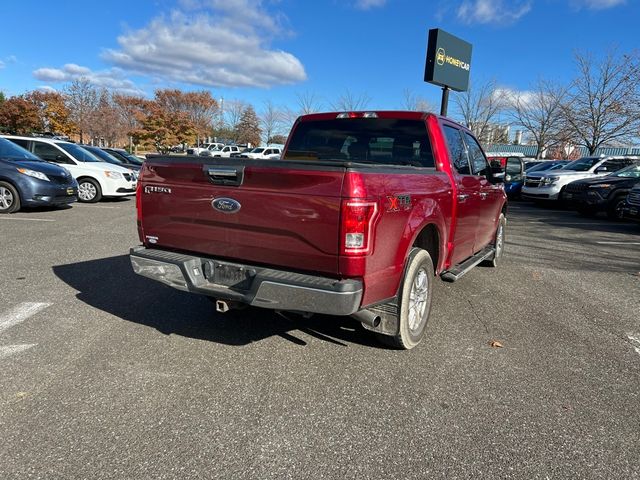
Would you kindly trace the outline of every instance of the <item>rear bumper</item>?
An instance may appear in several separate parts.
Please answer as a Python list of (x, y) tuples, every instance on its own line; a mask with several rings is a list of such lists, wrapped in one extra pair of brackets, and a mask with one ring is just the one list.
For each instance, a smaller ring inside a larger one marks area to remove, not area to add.
[(333, 315), (350, 315), (359, 310), (363, 291), (362, 281), (356, 280), (340, 280), (223, 261), (212, 258), (192, 256), (158, 249), (149, 249), (141, 246), (130, 249), (130, 258), (134, 272), (178, 289), (209, 296), (219, 299), (239, 302), (258, 307), (280, 310), (306, 312)]

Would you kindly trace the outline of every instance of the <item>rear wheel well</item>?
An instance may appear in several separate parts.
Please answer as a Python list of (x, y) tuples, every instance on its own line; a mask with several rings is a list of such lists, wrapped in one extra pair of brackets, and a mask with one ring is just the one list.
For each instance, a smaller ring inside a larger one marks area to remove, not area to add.
[(430, 255), (433, 262), (434, 272), (437, 272), (437, 268), (439, 263), (440, 246), (439, 235), (436, 225), (430, 224), (424, 227), (414, 242), (413, 246), (419, 248), (426, 250)]

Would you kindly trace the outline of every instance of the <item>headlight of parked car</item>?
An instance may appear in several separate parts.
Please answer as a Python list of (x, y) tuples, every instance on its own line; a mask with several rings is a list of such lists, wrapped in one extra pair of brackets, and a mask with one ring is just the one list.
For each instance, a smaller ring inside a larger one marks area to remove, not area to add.
[(558, 182), (559, 178), (560, 177), (554, 176), (550, 176), (548, 177), (544, 177), (542, 180), (542, 184), (546, 186), (547, 185), (552, 185)]
[(110, 178), (113, 179), (122, 179), (123, 177), (121, 173), (120, 172), (110, 171), (105, 171), (105, 175)]
[(17, 168), (18, 172), (22, 173), (22, 174), (42, 180), (46, 181), (50, 181), (50, 179), (43, 173), (28, 169), (24, 168)]

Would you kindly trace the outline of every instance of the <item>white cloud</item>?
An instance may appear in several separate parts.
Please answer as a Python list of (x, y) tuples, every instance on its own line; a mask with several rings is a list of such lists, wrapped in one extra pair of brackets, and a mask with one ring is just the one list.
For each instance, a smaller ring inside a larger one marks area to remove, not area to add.
[(0, 61), (0, 69), (1, 69), (5, 68), (6, 64), (1, 60)]
[(263, 9), (261, 0), (181, 0), (182, 9), (191, 10), (188, 14), (174, 10), (168, 17), (162, 16), (153, 19), (147, 27), (126, 33), (118, 38), (120, 49), (109, 49), (102, 54), (103, 59), (125, 70), (167, 81), (172, 81), (212, 87), (268, 87), (276, 85), (297, 83), (306, 80), (306, 72), (300, 60), (290, 53), (270, 47), (271, 40), (276, 36), (285, 34), (278, 17), (271, 15)]
[(512, 24), (528, 13), (531, 9), (531, 0), (515, 2), (507, 2), (503, 0), (464, 0), (457, 9), (457, 18), (464, 23), (469, 24), (479, 23), (480, 24), (493, 24), (497, 26)]
[(355, 3), (356, 8), (364, 10), (368, 10), (372, 8), (382, 7), (386, 4), (387, 0), (356, 0)]
[(56, 89), (52, 87), (47, 85), (45, 85), (37, 87), (37, 90), (42, 92), (49, 93), (56, 93), (57, 91)]
[(602, 10), (614, 7), (625, 4), (627, 0), (572, 0), (572, 5), (576, 8), (585, 8), (593, 10)]
[(93, 71), (89, 68), (74, 64), (67, 64), (60, 68), (39, 68), (32, 73), (37, 80), (54, 83), (68, 82), (85, 77), (92, 84), (97, 87), (102, 87), (124, 93), (139, 95), (144, 93), (130, 80), (126, 78), (123, 71), (118, 68), (112, 68), (107, 70), (97, 71)]

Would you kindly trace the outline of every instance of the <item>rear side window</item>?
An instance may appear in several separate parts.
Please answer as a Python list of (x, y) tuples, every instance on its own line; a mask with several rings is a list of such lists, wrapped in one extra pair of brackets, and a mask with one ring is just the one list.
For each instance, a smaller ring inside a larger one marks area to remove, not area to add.
[(347, 118), (343, 119), (308, 121), (299, 122), (294, 130), (284, 160), (344, 160), (362, 163), (397, 165), (410, 165), (420, 167), (434, 167), (433, 156), (426, 126), (423, 120), (414, 120), (372, 118)]
[(488, 162), (478, 143), (475, 138), (465, 131), (464, 135), (468, 150), (468, 154), (472, 169), (473, 175), (480, 175), (484, 176), (488, 175), (490, 171)]
[(18, 139), (10, 139), (10, 141), (23, 148), (29, 150), (28, 144), (28, 140)]
[(444, 125), (443, 129), (447, 142), (453, 165), (458, 173), (465, 175), (471, 174), (471, 172), (465, 147), (459, 130), (448, 125)]
[(623, 168), (633, 163), (629, 160), (623, 159), (610, 159), (612, 160), (605, 161), (602, 166), (603, 167), (607, 167), (607, 171), (612, 172), (614, 172)]
[(42, 159), (46, 161), (62, 164), (71, 164), (72, 162), (61, 152), (55, 147), (47, 143), (34, 142), (33, 153)]

